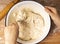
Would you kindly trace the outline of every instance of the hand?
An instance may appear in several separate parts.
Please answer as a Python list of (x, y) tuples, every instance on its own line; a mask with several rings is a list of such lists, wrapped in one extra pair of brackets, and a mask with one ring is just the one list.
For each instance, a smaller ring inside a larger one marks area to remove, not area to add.
[(5, 44), (16, 44), (16, 42), (18, 35), (18, 25), (16, 24), (12, 24), (12, 25), (5, 27), (4, 31), (5, 39)]
[[(46, 6), (45, 7), (45, 11), (46, 9), (47, 13), (50, 13), (48, 14), (52, 17), (51, 18), (53, 21), (55, 25), (52, 25), (51, 29), (53, 29), (53, 33), (57, 34), (56, 33), (56, 32), (60, 33), (59, 30), (60, 32), (60, 16), (58, 14), (56, 9), (52, 7)], [(55, 26), (56, 26), (56, 27), (55, 28)]]
[(45, 10), (48, 12), (51, 17), (51, 18), (57, 27), (60, 27), (60, 16), (58, 14), (56, 9), (52, 7), (46, 6), (45, 5)]

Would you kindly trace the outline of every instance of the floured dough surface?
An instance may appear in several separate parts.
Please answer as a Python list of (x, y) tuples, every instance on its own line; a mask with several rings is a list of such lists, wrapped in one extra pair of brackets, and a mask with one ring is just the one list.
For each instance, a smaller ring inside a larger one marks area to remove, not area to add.
[(44, 29), (42, 29), (44, 26), (44, 20), (42, 16), (40, 14), (36, 13), (29, 8), (23, 8), (20, 10), (18, 10), (12, 13), (12, 14), (15, 18), (19, 26), (19, 38), (23, 40), (27, 40), (25, 41), (29, 40), (36, 39), (40, 37), (42, 32), (44, 32), (42, 30)]

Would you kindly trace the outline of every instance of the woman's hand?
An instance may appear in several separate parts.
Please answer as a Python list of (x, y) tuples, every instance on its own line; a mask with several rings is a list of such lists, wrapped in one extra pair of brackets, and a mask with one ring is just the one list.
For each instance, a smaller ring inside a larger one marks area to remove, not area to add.
[(56, 9), (52, 7), (46, 6), (45, 5), (45, 10), (48, 12), (56, 26), (60, 27), (60, 16), (58, 14)]
[(6, 26), (4, 30), (5, 40), (5, 44), (16, 44), (16, 42), (18, 35), (18, 25), (17, 24), (13, 24), (7, 27)]

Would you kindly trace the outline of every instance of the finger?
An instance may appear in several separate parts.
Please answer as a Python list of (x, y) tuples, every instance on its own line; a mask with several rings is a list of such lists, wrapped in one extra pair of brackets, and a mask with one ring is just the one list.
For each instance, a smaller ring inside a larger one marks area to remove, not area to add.
[(17, 23), (15, 23), (17, 22), (13, 23), (9, 26), (13, 26), (17, 29), (19, 29), (19, 27)]
[(45, 8), (46, 12), (49, 13), (50, 16), (53, 17), (53, 13), (47, 8)]
[[(45, 7), (45, 9), (49, 14), (56, 25), (60, 25), (60, 18), (58, 14), (57, 15), (57, 11), (56, 13), (52, 13), (49, 9)], [(52, 8), (51, 10), (53, 10)]]
[(55, 17), (58, 18), (59, 16), (56, 10), (55, 13), (51, 12), (52, 11), (55, 11), (52, 9), (54, 7), (51, 7), (51, 10), (51, 11), (50, 11), (50, 9), (45, 7), (45, 9), (49, 14), (51, 17), (55, 19)]
[(13, 24), (9, 26), (7, 26), (4, 30), (5, 40), (5, 44), (11, 43), (9, 44), (15, 44), (18, 36), (18, 29), (17, 24)]
[(48, 9), (51, 11), (51, 12), (55, 14), (57, 11), (54, 7), (46, 6), (44, 7)]
[(46, 12), (49, 13), (49, 14), (54, 22), (55, 21), (56, 21), (57, 16), (49, 10), (50, 9), (45, 8)]
[[(4, 33), (5, 32), (9, 34), (11, 34), (12, 33), (13, 34), (18, 33), (19, 29), (18, 31), (18, 25), (14, 23), (9, 26), (5, 27)], [(15, 33), (13, 33), (13, 32), (14, 32)]]

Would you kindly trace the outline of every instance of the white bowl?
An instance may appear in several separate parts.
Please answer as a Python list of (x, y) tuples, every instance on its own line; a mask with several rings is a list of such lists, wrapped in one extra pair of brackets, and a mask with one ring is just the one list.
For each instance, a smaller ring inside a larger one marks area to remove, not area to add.
[[(22, 1), (24, 2), (20, 2), (13, 6), (8, 13), (6, 19), (6, 24), (5, 22), (6, 26), (8, 26), (8, 22), (10, 14), (16, 7), (21, 7), (23, 5), (29, 4), (33, 6), (31, 7), (36, 10), (35, 11), (41, 12), (40, 13), (43, 18), (44, 18), (45, 24), (44, 28), (43, 29), (43, 34), (42, 32), (41, 37), (36, 39), (36, 40), (24, 41), (23, 41), (19, 39), (17, 39), (17, 41), (23, 44), (34, 44), (39, 42), (43, 40), (47, 35), (50, 29), (50, 23), (51, 25), (49, 14), (47, 13), (42, 5), (36, 2), (32, 1)], [(37, 9), (35, 9), (35, 8), (36, 8)]]

